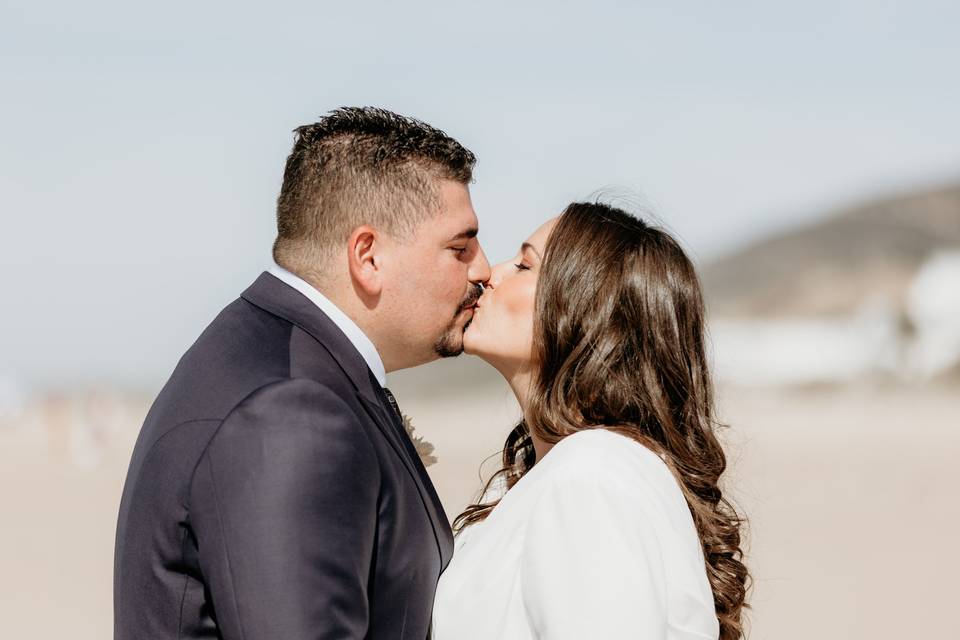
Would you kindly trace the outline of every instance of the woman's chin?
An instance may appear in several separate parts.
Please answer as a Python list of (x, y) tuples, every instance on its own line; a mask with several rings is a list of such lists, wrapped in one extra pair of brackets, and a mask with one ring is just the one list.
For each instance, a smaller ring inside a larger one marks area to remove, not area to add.
[(467, 327), (463, 335), (463, 349), (465, 354), (471, 355), (483, 358), (483, 342), (482, 329), (478, 328), (472, 321)]
[(474, 344), (473, 329), (472, 325), (468, 325), (463, 334), (463, 350), (465, 354), (472, 355), (477, 355), (474, 349)]

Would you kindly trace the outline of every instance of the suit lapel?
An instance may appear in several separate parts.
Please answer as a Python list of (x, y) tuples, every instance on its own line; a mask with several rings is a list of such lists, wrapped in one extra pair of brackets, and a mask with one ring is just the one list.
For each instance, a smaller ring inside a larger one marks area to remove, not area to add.
[(433, 529), (443, 568), (449, 563), (453, 549), (453, 538), (446, 516), (432, 483), (410, 439), (389, 405), (382, 390), (360, 354), (335, 323), (305, 296), (265, 271), (241, 296), (247, 301), (296, 325), (314, 337), (318, 342), (334, 359), (355, 387), (359, 400), (374, 423), (382, 433), (401, 460), (415, 483)]
[(422, 501), (429, 515), (440, 554), (443, 568), (449, 563), (453, 550), (453, 539), (446, 515), (435, 489), (414, 445), (392, 409), (387, 406), (388, 402), (381, 392), (379, 401), (375, 401), (363, 394), (357, 394), (373, 420), (397, 452), (417, 486)]

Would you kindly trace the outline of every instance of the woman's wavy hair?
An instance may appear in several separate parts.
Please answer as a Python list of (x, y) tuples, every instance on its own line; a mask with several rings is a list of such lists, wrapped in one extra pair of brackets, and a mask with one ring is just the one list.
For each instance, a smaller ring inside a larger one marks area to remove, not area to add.
[[(502, 468), (488, 481), (484, 496), (497, 483), (510, 488), (536, 463), (531, 433), (552, 444), (575, 432), (592, 428), (604, 428), (630, 437), (662, 456), (676, 478), (686, 499), (699, 534), (720, 628), (720, 640), (733, 640), (743, 636), (742, 617), (750, 577), (742, 560), (741, 531), (744, 522), (722, 493), (718, 483), (726, 467), (725, 454), (715, 434), (713, 391), (705, 350), (704, 303), (696, 270), (678, 243), (667, 232), (648, 225), (620, 209), (601, 203), (573, 203), (562, 213), (547, 242), (536, 291), (530, 398), (522, 421), (508, 434), (502, 454)], [(471, 505), (453, 522), (457, 531), (486, 518), (498, 503), (498, 499)]]

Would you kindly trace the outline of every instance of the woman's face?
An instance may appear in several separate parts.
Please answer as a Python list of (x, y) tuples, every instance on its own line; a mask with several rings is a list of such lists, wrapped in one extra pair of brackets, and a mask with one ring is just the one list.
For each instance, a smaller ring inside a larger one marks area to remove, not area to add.
[(553, 217), (542, 225), (522, 244), (520, 250), (512, 259), (497, 265), (492, 270), (489, 282), (476, 308), (472, 321), (464, 335), (464, 349), (466, 353), (480, 357), (507, 375), (522, 368), (529, 362), (531, 356), (536, 286), (546, 242), (558, 219)]

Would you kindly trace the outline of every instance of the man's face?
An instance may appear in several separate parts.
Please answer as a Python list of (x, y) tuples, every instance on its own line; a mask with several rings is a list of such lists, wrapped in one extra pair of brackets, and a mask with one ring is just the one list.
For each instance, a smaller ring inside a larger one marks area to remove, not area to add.
[(452, 180), (442, 180), (440, 184), (441, 212), (422, 223), (411, 242), (394, 245), (386, 290), (389, 294), (388, 312), (394, 335), (403, 352), (403, 366), (414, 366), (437, 358), (459, 355), (463, 350), (463, 333), (473, 316), (473, 308), (481, 291), (478, 284), (490, 279), (490, 266), (476, 238), (478, 223), (467, 186)]

